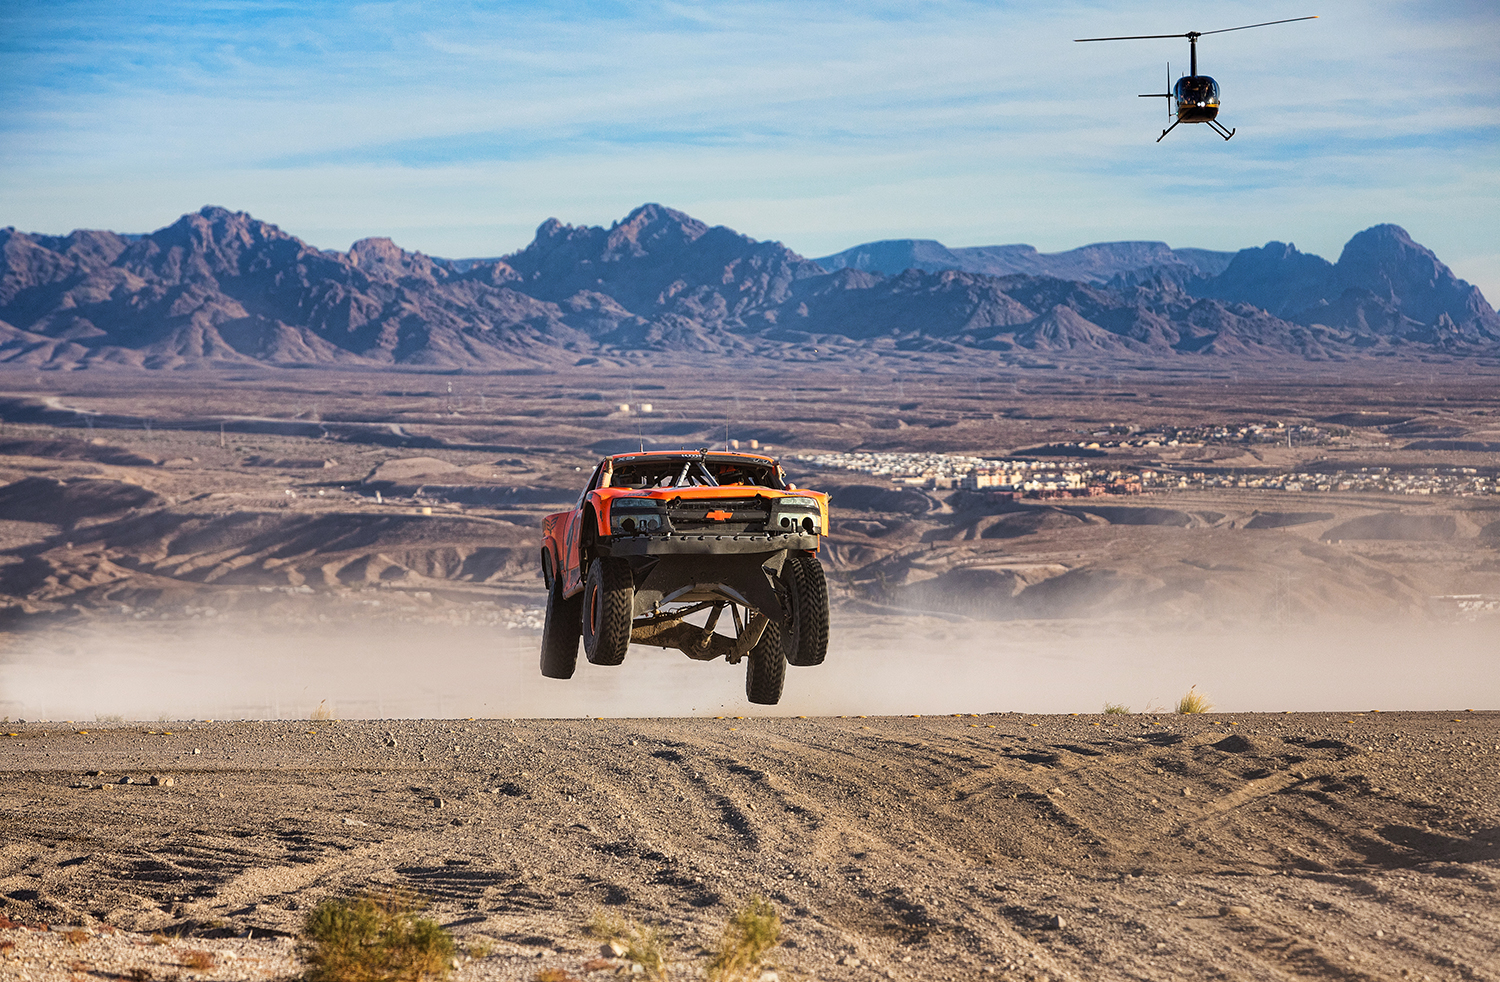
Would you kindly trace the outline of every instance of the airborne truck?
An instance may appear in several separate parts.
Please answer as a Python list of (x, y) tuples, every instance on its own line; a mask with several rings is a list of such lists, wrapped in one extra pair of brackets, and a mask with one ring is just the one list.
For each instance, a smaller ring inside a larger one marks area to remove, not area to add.
[[(695, 660), (747, 661), (746, 694), (751, 703), (777, 704), (783, 690), (786, 665), (813, 666), (824, 662), (828, 635), (828, 594), (817, 551), (828, 526), (828, 496), (791, 485), (775, 458), (703, 449), (616, 454), (601, 460), (572, 510), (545, 517), (541, 564), (548, 595), (541, 654), (542, 675), (565, 680), (575, 673), (580, 638), (590, 664), (620, 666), (631, 643), (676, 648)], [(734, 636), (717, 633), (727, 609)], [(686, 618), (707, 611), (702, 627)]]

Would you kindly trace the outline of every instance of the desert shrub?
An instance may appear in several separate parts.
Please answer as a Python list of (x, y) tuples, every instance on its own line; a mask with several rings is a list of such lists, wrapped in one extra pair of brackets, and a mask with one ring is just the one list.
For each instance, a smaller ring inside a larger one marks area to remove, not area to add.
[(667, 964), (670, 947), (669, 939), (660, 929), (646, 925), (642, 925), (628, 919), (609, 916), (597, 911), (590, 921), (589, 933), (602, 940), (615, 942), (624, 948), (622, 958), (641, 966), (643, 973), (648, 979), (663, 980), (667, 979)]
[(1103, 710), (1105, 714), (1112, 714), (1127, 715), (1131, 713), (1130, 707), (1125, 704), (1105, 702)]
[(454, 952), (453, 938), (435, 922), (416, 915), (414, 896), (403, 892), (325, 900), (307, 916), (296, 950), (308, 966), (303, 978), (308, 982), (420, 982), (445, 979), (449, 973)]
[(1188, 692), (1180, 699), (1176, 711), (1180, 714), (1203, 714), (1212, 710), (1213, 706), (1205, 696), (1196, 692), (1196, 686), (1192, 686)]
[(725, 927), (719, 949), (708, 965), (708, 978), (717, 982), (739, 982), (750, 979), (769, 953), (780, 941), (781, 924), (779, 916), (773, 905), (763, 898), (754, 897), (731, 918)]
[(210, 969), (216, 964), (211, 952), (204, 950), (191, 950), (182, 954), (181, 963), (183, 967), (201, 971)]
[(327, 708), (327, 700), (322, 700), (309, 716), (309, 720), (320, 721), (327, 721), (333, 718), (331, 709)]

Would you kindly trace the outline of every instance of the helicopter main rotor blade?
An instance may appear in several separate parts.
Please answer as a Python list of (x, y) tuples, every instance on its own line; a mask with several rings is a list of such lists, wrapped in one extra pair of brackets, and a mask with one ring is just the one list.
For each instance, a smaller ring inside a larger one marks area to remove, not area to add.
[(1293, 18), (1242, 26), (1238, 27), (1207, 32), (1200, 32), (1201, 35), (1215, 34), (1253, 28), (1263, 26), (1300, 21), (1311, 19), (1318, 19), (1317, 15)]
[(1128, 36), (1074, 39), (1077, 42), (1102, 41), (1121, 40), (1144, 39), (1175, 38), (1186, 38), (1189, 34), (1173, 34), (1167, 35)]
[(1223, 33), (1271, 25), (1314, 19), (1318, 19), (1317, 15), (1279, 20), (1207, 32), (1188, 32), (1180, 34), (1159, 35), (1123, 36), (1074, 39), (1076, 42), (1084, 42), (1143, 39), (1194, 38), (1212, 34)]

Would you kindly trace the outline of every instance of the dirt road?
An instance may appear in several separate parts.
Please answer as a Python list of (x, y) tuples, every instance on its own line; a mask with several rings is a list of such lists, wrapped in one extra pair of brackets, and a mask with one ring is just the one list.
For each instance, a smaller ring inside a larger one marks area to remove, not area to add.
[[(459, 978), (531, 979), (550, 966), (577, 974), (598, 949), (583, 928), (596, 910), (662, 926), (674, 935), (679, 977), (713, 945), (729, 912), (754, 893), (770, 898), (784, 916), (786, 944), (774, 956), (782, 979), (1283, 979), (1500, 979), (1500, 712), (1194, 716), (985, 716), (901, 718), (230, 722), (133, 725), (9, 724), (0, 745), (0, 912), (16, 923), (85, 926), (93, 936), (72, 944), (20, 927), (1, 931), (0, 976), (63, 980), (86, 968), (107, 977), (140, 963), (189, 978), (266, 978), (286, 969), (287, 935), (320, 897), (386, 884), (415, 888), (467, 946), (488, 940), (489, 954), (464, 963)], [(102, 926), (190, 936), (164, 946), (140, 946)], [(181, 968), (184, 946), (217, 952), (214, 969)]]

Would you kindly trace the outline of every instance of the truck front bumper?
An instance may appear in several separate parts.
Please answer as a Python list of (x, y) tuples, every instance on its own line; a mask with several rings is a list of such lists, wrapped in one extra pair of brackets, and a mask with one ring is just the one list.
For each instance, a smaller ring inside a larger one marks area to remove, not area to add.
[(597, 543), (594, 551), (600, 555), (619, 557), (686, 555), (727, 555), (776, 552), (786, 550), (815, 551), (819, 548), (820, 535), (816, 533), (794, 533), (674, 534), (644, 534), (615, 536)]

